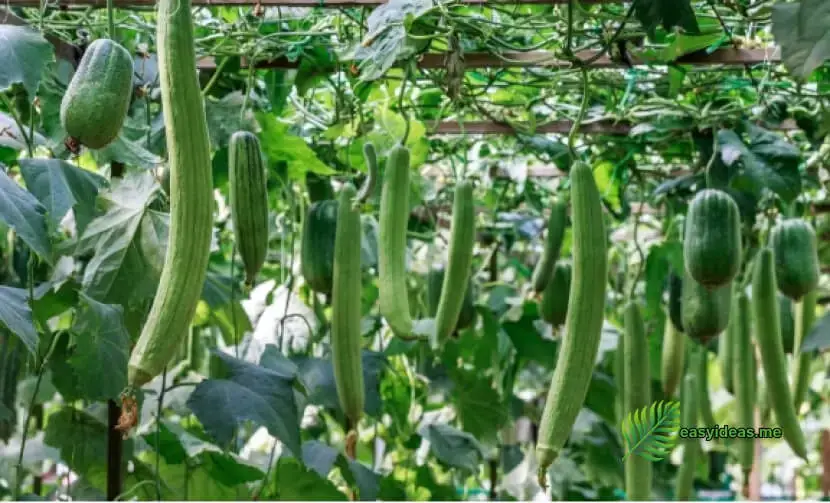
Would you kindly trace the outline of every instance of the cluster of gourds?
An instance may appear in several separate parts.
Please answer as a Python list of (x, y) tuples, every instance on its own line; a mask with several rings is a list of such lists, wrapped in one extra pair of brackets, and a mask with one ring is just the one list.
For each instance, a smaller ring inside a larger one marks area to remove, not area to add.
[[(669, 280), (668, 315), (664, 330), (661, 369), (662, 390), (670, 398), (680, 385), (681, 427), (713, 426), (715, 422), (709, 400), (707, 373), (709, 343), (720, 335), (718, 353), (726, 389), (734, 395), (737, 406), (737, 428), (755, 428), (754, 410), (758, 404), (756, 347), (767, 387), (766, 396), (786, 442), (799, 457), (806, 457), (805, 439), (797, 418), (797, 411), (805, 397), (809, 375), (810, 354), (797, 355), (802, 341), (814, 322), (819, 268), (815, 231), (802, 219), (786, 219), (771, 228), (768, 244), (761, 248), (747, 268), (743, 285), (735, 284), (744, 258), (738, 206), (726, 192), (715, 189), (703, 189), (692, 200), (686, 217), (683, 249), (684, 263), (683, 277), (672, 273)], [(675, 494), (678, 500), (688, 500), (693, 494), (693, 482), (700, 445), (696, 438), (683, 439), (684, 457), (677, 476)], [(634, 467), (631, 485), (625, 486), (630, 497), (648, 498), (651, 488), (648, 470)], [(752, 469), (754, 454), (753, 439), (736, 439), (738, 461), (747, 477)], [(784, 322), (790, 302), (794, 303), (794, 342), (783, 335), (789, 324)], [(786, 351), (795, 354), (792, 389), (787, 379)], [(698, 344), (687, 351), (684, 334)], [(624, 382), (624, 394), (632, 393), (630, 381)], [(691, 354), (691, 360), (684, 370), (686, 354)], [(627, 365), (642, 366), (642, 359)], [(630, 339), (626, 322), (626, 345)], [(749, 294), (744, 287), (749, 282), (751, 286)], [(624, 413), (634, 410), (626, 406)]]
[[(681, 383), (683, 425), (696, 425), (700, 413), (704, 422), (712, 423), (706, 383), (707, 343), (724, 332), (721, 352), (727, 386), (738, 400), (738, 427), (753, 427), (756, 401), (754, 336), (768, 388), (767, 396), (787, 442), (800, 457), (806, 456), (805, 440), (795, 413), (807, 390), (809, 355), (796, 356), (794, 388), (788, 387), (779, 293), (795, 302), (795, 355), (814, 319), (818, 265), (814, 230), (798, 218), (781, 222), (772, 231), (769, 244), (754, 259), (751, 296), (732, 287), (743, 260), (739, 211), (731, 196), (716, 189), (704, 189), (693, 198), (686, 219), (683, 276), (672, 275), (669, 286), (669, 315), (665, 326), (662, 369), (663, 391), (670, 397)], [(157, 36), (159, 71), (169, 159), (171, 225), (167, 256), (151, 311), (129, 359), (129, 386), (137, 389), (161, 373), (188, 330), (206, 275), (213, 221), (212, 173), (207, 125), (196, 72), (191, 11), (189, 0), (159, 0)], [(560, 199), (551, 206), (544, 251), (531, 279), (542, 319), (556, 327), (564, 324), (562, 343), (540, 426), (537, 453), (541, 479), (566, 442), (587, 393), (599, 345), (605, 306), (607, 263), (607, 240), (601, 201), (590, 167), (578, 162), (571, 169), (570, 205)], [(361, 351), (361, 217), (358, 203), (368, 196), (378, 175), (377, 154), (369, 143), (364, 151), (370, 175), (359, 193), (347, 182), (336, 199), (324, 197), (310, 206), (303, 231), (302, 273), (311, 290), (332, 295), (331, 342), (335, 379), (340, 404), (353, 430), (363, 413), (364, 397)], [(132, 87), (132, 58), (122, 46), (103, 38), (89, 46), (61, 104), (61, 122), (69, 137), (67, 145), (102, 148), (114, 142), (127, 115)], [(410, 152), (400, 144), (388, 154), (380, 201), (378, 282), (380, 312), (396, 336), (409, 337), (413, 331), (407, 287), (406, 258), (410, 184)], [(436, 318), (431, 346), (440, 347), (453, 332), (474, 322), (471, 271), (475, 235), (474, 186), (464, 179), (455, 188), (447, 269), (432, 270), (428, 282), (431, 314)], [(238, 131), (230, 140), (230, 201), (237, 246), (244, 265), (246, 284), (252, 285), (265, 261), (268, 243), (268, 209), (264, 167), (256, 135)], [(625, 305), (620, 376), (624, 414), (649, 404), (648, 348), (642, 318), (635, 302)], [(626, 462), (626, 489), (630, 499), (647, 499), (651, 488), (650, 462), (632, 455)], [(698, 448), (688, 439), (678, 479), (677, 498), (689, 497)], [(572, 263), (558, 262), (570, 206), (573, 229)], [(739, 460), (747, 474), (752, 467), (752, 441), (740, 442)], [(685, 334), (700, 345), (684, 376)]]
[[(167, 141), (170, 209), (170, 231), (166, 259), (149, 315), (129, 358), (128, 387), (123, 397), (124, 408), (120, 428), (127, 431), (137, 420), (136, 402), (132, 392), (163, 372), (187, 332), (200, 298), (207, 270), (213, 224), (213, 194), (210, 145), (204, 106), (197, 74), (190, 0), (159, 0), (158, 5), (157, 28), (157, 49), (162, 107)], [(99, 39), (90, 44), (84, 54), (63, 98), (60, 111), (61, 123), (68, 136), (66, 143), (72, 152), (83, 146), (94, 149), (104, 148), (115, 141), (127, 116), (132, 95), (133, 61), (128, 51), (110, 39)], [(267, 249), (268, 216), (265, 174), (258, 142), (253, 134), (239, 131), (230, 139), (230, 197), (236, 241), (243, 259), (247, 283), (251, 284), (264, 262)]]
[[(364, 395), (361, 355), (361, 292), (362, 288), (360, 203), (371, 193), (378, 170), (377, 154), (371, 143), (364, 145), (364, 155), (369, 169), (367, 179), (359, 193), (348, 183), (342, 186), (336, 200), (325, 190), (315, 191), (319, 198), (309, 208), (304, 222), (301, 256), (301, 270), (307, 286), (315, 292), (330, 295), (332, 308), (331, 331), (333, 368), (339, 400), (348, 422), (352, 437), (347, 446), (353, 441), (353, 430), (363, 413)], [(406, 262), (410, 183), (410, 151), (400, 143), (392, 148), (387, 157), (381, 187), (378, 234), (378, 280), (380, 313), (394, 334), (406, 338), (413, 337), (414, 323), (410, 312)], [(449, 258), (446, 268), (431, 269), (428, 278), (428, 307), (435, 320), (435, 330), (430, 341), (434, 347), (440, 346), (454, 332), (473, 324), (475, 317), (471, 271), (475, 233), (475, 219), (473, 185), (463, 179), (455, 186), (453, 216), (450, 233)]]
[[(170, 235), (166, 258), (159, 284), (149, 315), (129, 359), (127, 403), (128, 409), (136, 406), (129, 390), (142, 386), (161, 373), (180, 344), (192, 320), (206, 275), (213, 224), (213, 195), (210, 146), (205, 112), (196, 70), (192, 15), (189, 0), (160, 0), (158, 4), (157, 47), (162, 107), (166, 131), (170, 184)], [(93, 149), (102, 149), (115, 141), (126, 119), (133, 93), (133, 60), (126, 48), (109, 39), (97, 39), (87, 48), (62, 100), (60, 111), (61, 123), (67, 134), (67, 145), (72, 152), (83, 146)], [(245, 155), (254, 165), (255, 138), (243, 134), (234, 138), (231, 156), (238, 159)], [(239, 243), (248, 256), (257, 258), (245, 264), (249, 276), (264, 259), (261, 245), (248, 245), (247, 239)], [(262, 215), (239, 204), (234, 213), (241, 226), (262, 224)], [(265, 176), (259, 168), (231, 175), (241, 179), (249, 177), (255, 182)], [(254, 182), (246, 193), (232, 193), (232, 199), (261, 197)]]

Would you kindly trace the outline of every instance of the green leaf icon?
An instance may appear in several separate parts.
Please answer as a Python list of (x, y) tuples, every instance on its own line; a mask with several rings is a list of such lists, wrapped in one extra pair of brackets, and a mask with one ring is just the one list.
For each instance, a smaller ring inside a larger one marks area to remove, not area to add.
[(675, 401), (666, 402), (662, 401), (638, 410), (631, 411), (621, 425), (621, 430), (627, 447), (627, 451), (623, 460), (633, 453), (651, 461), (658, 461), (666, 457), (676, 442), (680, 419), (679, 402)]

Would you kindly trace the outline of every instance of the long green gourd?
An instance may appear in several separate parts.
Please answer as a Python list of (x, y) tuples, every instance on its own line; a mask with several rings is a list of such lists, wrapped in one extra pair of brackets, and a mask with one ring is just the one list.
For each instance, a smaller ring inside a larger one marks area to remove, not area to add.
[(787, 369), (784, 350), (781, 338), (774, 259), (772, 250), (767, 247), (759, 251), (756, 259), (752, 287), (752, 301), (756, 338), (761, 356), (761, 361), (764, 372), (768, 398), (771, 402), (771, 406), (786, 441), (798, 456), (806, 459), (806, 448), (804, 436), (799, 423), (787, 377)]
[(269, 233), (268, 210), (268, 195), (266, 174), (259, 141), (253, 133), (246, 131), (237, 131), (231, 137), (229, 143), (229, 179), (230, 195), (229, 199), (236, 243), (246, 274), (245, 284), (248, 288), (252, 287), (267, 257)]
[[(736, 310), (735, 317), (736, 323), (733, 342), (732, 360), (733, 380), (737, 412), (737, 428), (755, 428), (754, 414), (756, 401), (756, 375), (755, 352), (751, 341), (752, 323), (750, 303), (745, 292), (740, 291), (736, 296)], [(737, 457), (747, 481), (754, 461), (754, 439), (735, 439), (737, 446)]]
[(694, 348), (695, 361), (697, 366), (696, 370), (697, 374), (698, 396), (697, 402), (698, 406), (698, 412), (701, 423), (706, 427), (711, 427), (716, 425), (711, 403), (709, 392), (708, 375), (708, 350), (702, 346)]
[[(733, 379), (732, 358), (733, 342), (737, 323), (733, 314), (726, 329), (720, 336), (718, 340), (718, 360), (725, 389), (731, 393), (734, 391)], [(733, 296), (732, 305), (729, 312), (733, 313), (736, 311), (737, 296)]]
[(361, 243), (360, 239), (361, 231), (360, 212), (354, 207), (353, 203), (357, 195), (356, 189), (350, 184), (346, 184), (341, 189), (339, 194), (333, 277), (331, 337), (333, 366), (336, 389), (343, 412), (350, 422), (349, 428), (354, 430), (364, 411), (365, 395), (362, 361), (361, 305), (362, 293)]
[(161, 373), (174, 355), (186, 335), (200, 297), (207, 271), (213, 223), (212, 167), (206, 117), (197, 74), (190, 0), (159, 0), (156, 39), (163, 115), (165, 124), (170, 174), (170, 227), (167, 253), (159, 284), (149, 315), (129, 360), (128, 385), (133, 388), (141, 387)]
[(566, 442), (586, 396), (591, 379), (599, 346), (604, 318), (607, 276), (607, 242), (601, 197), (597, 188), (590, 165), (575, 162), (570, 171), (573, 232), (572, 279), (570, 289), (569, 307), (556, 367), (554, 371), (541, 421), (536, 449), (539, 471), (538, 475), (541, 485), (545, 486), (547, 469), (553, 462)]
[(538, 305), (540, 317), (546, 322), (557, 328), (565, 322), (567, 316), (570, 285), (572, 273), (571, 266), (568, 262), (560, 262), (555, 265), (553, 275), (549, 280), (543, 292)]
[[(692, 499), (694, 495), (694, 479), (698, 464), (697, 460), (700, 450), (700, 444), (697, 438), (682, 438), (678, 440), (683, 446), (682, 460), (677, 472), (675, 490), (675, 499), (679, 501), (687, 501)], [(699, 387), (695, 373), (690, 372), (684, 377), (681, 394), (681, 428), (697, 428), (698, 414), (697, 391)]]
[[(629, 302), (624, 309), (624, 324), (625, 334), (624, 357), (624, 370), (626, 387), (624, 393), (624, 411), (626, 416), (630, 413), (651, 405), (649, 362), (649, 347), (642, 317), (638, 306), (633, 302)], [(625, 461), (625, 489), (627, 499), (633, 501), (649, 500), (651, 496), (652, 474), (652, 466), (650, 460), (638, 455), (629, 455)]]
[(409, 193), (410, 159), (409, 150), (401, 145), (396, 145), (390, 152), (383, 178), (380, 207), (379, 232), (379, 261), (378, 280), (380, 312), (396, 335), (406, 336), (411, 333), (413, 324), (410, 314), (408, 294), (406, 280), (407, 225), (410, 211), (409, 204)]
[(614, 354), (613, 367), (614, 377), (617, 390), (615, 405), (618, 422), (622, 422), (626, 418), (625, 407), (625, 344), (626, 337), (621, 333), (618, 338), (618, 342), (616, 350)]
[(685, 335), (677, 330), (674, 324), (671, 320), (670, 316), (666, 316), (664, 331), (661, 364), (661, 381), (664, 394), (668, 397), (673, 396), (679, 385), (683, 375), (685, 355), (685, 343), (686, 339)]
[(802, 297), (801, 301), (796, 303), (794, 307), (795, 325), (795, 338), (793, 356), (793, 404), (797, 413), (805, 399), (809, 387), (811, 364), (813, 357), (811, 353), (801, 353), (800, 349), (805, 337), (811, 330), (815, 321), (815, 315), (817, 300), (817, 290), (814, 289)]
[(539, 261), (534, 270), (532, 277), (533, 290), (538, 293), (543, 292), (553, 275), (555, 265), (559, 258), (567, 224), (567, 205), (563, 200), (555, 199), (552, 204), (550, 210), (551, 212), (547, 224), (547, 234), (544, 249)]
[(464, 297), (471, 271), (473, 252), (475, 241), (475, 213), (473, 184), (466, 180), (458, 182), (455, 190), (449, 249), (449, 257), (435, 320), (435, 332), (431, 344), (433, 348), (438, 348), (448, 339), (456, 327), (464, 301)]

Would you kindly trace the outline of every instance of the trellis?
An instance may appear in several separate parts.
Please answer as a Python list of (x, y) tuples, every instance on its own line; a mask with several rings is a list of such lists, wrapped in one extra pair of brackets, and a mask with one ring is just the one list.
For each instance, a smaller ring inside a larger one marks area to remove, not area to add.
[[(576, 53), (573, 61), (558, 58), (548, 51), (507, 52), (497, 55), (486, 53), (468, 53), (464, 55), (465, 68), (515, 68), (538, 67), (564, 69), (575, 67), (575, 62), (590, 61), (585, 66), (591, 69), (625, 68), (626, 64), (598, 51), (587, 50)], [(670, 63), (654, 63), (632, 54), (630, 63), (634, 65), (660, 66), (679, 65), (732, 67), (750, 67), (754, 65), (781, 63), (780, 48), (754, 49), (724, 47), (710, 53), (702, 51), (685, 55)], [(256, 4), (248, 0), (194, 0), (192, 4), (202, 6), (244, 6), (249, 5), (334, 8), (375, 6), (383, 4), (384, 0), (262, 0)], [(489, 135), (510, 135), (516, 132), (515, 128), (505, 122), (477, 120), (473, 121), (442, 121), (427, 130), (430, 135), (457, 135), (466, 134)], [(596, 120), (581, 123), (579, 133), (618, 136), (628, 136), (633, 125), (611, 120)], [(569, 120), (557, 120), (534, 127), (534, 132), (541, 134), (567, 134), (574, 124)], [(297, 69), (301, 63), (287, 58), (277, 58), (253, 62), (256, 69)], [(106, 8), (106, 0), (58, 0), (49, 2), (50, 6), (58, 8), (87, 7)], [(463, 3), (476, 5), (495, 4), (567, 4), (567, 0), (523, 0), (519, 1), (459, 0)], [(445, 67), (446, 54), (428, 53), (420, 57), (417, 63), (421, 69), (439, 69)], [(55, 45), (59, 55), (72, 60), (79, 51), (70, 44), (53, 37), (49, 40)], [(152, 7), (156, 0), (113, 0), (116, 7)], [(218, 67), (214, 57), (203, 57), (196, 64), (201, 71), (213, 71)], [(6, 5), (14, 7), (33, 7), (41, 5), (39, 0), (7, 0)], [(12, 24), (25, 24), (24, 20), (0, 9), (0, 21)], [(775, 127), (781, 131), (792, 131), (798, 129), (793, 121), (788, 120)], [(592, 4), (619, 3), (619, 0), (587, 0)], [(252, 64), (244, 57), (239, 60), (242, 68), (249, 68)]]
[[(684, 65), (722, 67), (751, 67), (755, 65), (781, 63), (780, 48), (752, 49), (733, 47), (723, 47), (711, 52), (700, 51), (685, 55), (672, 62), (655, 63), (632, 54), (628, 64), (612, 58), (600, 51), (590, 50), (577, 52), (572, 60), (564, 60), (547, 51), (506, 51), (498, 55), (480, 52), (464, 54), (464, 68), (516, 68), (539, 67), (561, 69), (573, 68), (583, 60), (586, 68), (597, 69), (625, 68), (627, 64), (650, 66)], [(194, 6), (225, 6), (312, 7), (338, 9), (353, 7), (370, 7), (385, 4), (385, 0), (240, 0), (192, 0)], [(515, 126), (495, 120), (473, 120), (469, 121), (441, 121), (427, 127), (428, 135), (509, 135), (517, 133)], [(595, 119), (581, 122), (579, 134), (590, 135), (628, 136), (635, 125), (609, 119)], [(301, 63), (284, 57), (251, 62), (241, 56), (240, 63), (241, 68), (272, 69), (297, 69)], [(566, 5), (570, 0), (458, 0), (461, 4), (476, 5)], [(533, 127), (535, 134), (568, 134), (574, 126), (572, 120), (556, 120)], [(48, 7), (66, 9), (85, 7), (105, 8), (108, 0), (49, 0)], [(428, 53), (420, 56), (416, 64), (423, 69), (440, 69), (446, 67), (446, 53)], [(49, 37), (50, 41), (56, 46), (58, 56), (76, 63), (79, 49), (55, 37)], [(114, 7), (131, 8), (153, 8), (156, 0), (113, 0)], [(27, 22), (0, 7), (0, 22), (22, 25)], [(41, 0), (5, 0), (8, 7), (41, 7)], [(214, 57), (203, 57), (196, 64), (201, 71), (214, 71), (218, 68)], [(537, 178), (557, 177), (557, 170), (541, 167), (528, 175)], [(799, 129), (793, 120), (787, 120), (774, 127), (780, 131), (794, 131)], [(621, 0), (582, 0), (586, 4), (620, 4)]]

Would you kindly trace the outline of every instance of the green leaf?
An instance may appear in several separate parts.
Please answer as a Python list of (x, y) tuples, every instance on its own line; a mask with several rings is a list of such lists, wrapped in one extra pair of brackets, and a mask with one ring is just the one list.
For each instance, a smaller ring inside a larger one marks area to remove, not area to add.
[(655, 37), (657, 28), (661, 26), (668, 32), (675, 26), (683, 28), (687, 32), (693, 34), (699, 33), (698, 23), (690, 0), (634, 0), (635, 15), (651, 38)]
[(14, 288), (6, 286), (0, 286), (0, 324), (17, 336), (33, 356), (36, 352), (38, 341), (38, 335), (33, 324), (32, 314), (28, 301), (28, 293), (25, 289)]
[(84, 399), (97, 400), (117, 399), (127, 383), (127, 365), (130, 348), (130, 337), (123, 323), (123, 307), (116, 305), (102, 304), (81, 293), (80, 298), (81, 304), (71, 329), (74, 336), (75, 346), (69, 361), (84, 392)]
[(17, 236), (45, 261), (52, 264), (52, 248), (48, 233), (45, 214), (46, 210), (36, 198), (11, 179), (0, 165), (0, 192), (3, 196), (0, 200), (0, 222), (15, 230)]
[[(109, 207), (105, 214), (93, 220), (88, 226), (79, 240), (76, 253), (84, 254), (94, 250), (94, 255), (87, 265), (82, 282), (84, 292), (100, 302), (126, 305), (129, 300), (146, 296), (148, 289), (154, 291), (155, 287), (154, 276), (145, 274), (149, 267), (142, 255), (136, 241), (144, 214), (158, 189), (158, 185), (150, 173), (144, 172), (129, 175), (114, 184), (110, 192), (102, 196)], [(132, 288), (123, 288), (124, 284), (130, 284)]]
[(358, 47), (354, 54), (355, 59), (360, 61), (359, 67), (362, 81), (369, 81), (377, 79), (384, 75), (398, 60), (414, 52), (415, 47), (407, 42), (407, 29), (405, 20), (419, 17), (433, 7), (433, 0), (391, 0), (373, 10), (367, 21), (368, 31), (363, 43)]
[(144, 138), (137, 140), (128, 139), (123, 132), (118, 135), (114, 141), (102, 149), (98, 150), (91, 150), (92, 156), (96, 163), (100, 166), (113, 162), (119, 162), (131, 166), (147, 170), (154, 169), (161, 165), (163, 161), (161, 158), (144, 148)]
[(603, 199), (618, 213), (622, 211), (621, 189), (619, 177), (615, 176), (616, 165), (609, 161), (603, 161), (594, 166), (594, 176), (596, 180), (597, 187)]
[[(332, 363), (330, 358), (297, 357), (291, 359), (298, 365), (300, 378), (308, 394), (309, 403), (340, 411), (340, 405), (335, 384)], [(365, 401), (364, 412), (373, 417), (377, 417), (381, 411), (381, 404), (379, 388), (381, 379), (381, 374), (387, 366), (386, 359), (382, 354), (364, 350), (362, 354), (364, 378)]]
[(674, 98), (680, 93), (682, 86), (687, 74), (686, 68), (682, 66), (674, 66), (668, 68), (668, 75), (669, 85), (667, 93), (667, 97)]
[(213, 379), (202, 381), (195, 389), (187, 401), (188, 405), (210, 435), (221, 445), (226, 445), (232, 439), (237, 428), (247, 421), (266, 428), (270, 434), (281, 440), (294, 455), (300, 455), (299, 411), (294, 392), (295, 374), (286, 374), (284, 366), (276, 369), (267, 365), (269, 361), (264, 358), (258, 366), (217, 351), (217, 355), (227, 368), (227, 379)]
[(359, 496), (361, 501), (376, 501), (380, 486), (380, 476), (368, 468), (358, 462), (348, 459), (335, 449), (319, 441), (311, 440), (302, 444), (302, 459), (304, 464), (323, 478), (327, 478), (334, 466), (340, 468), (341, 473), (350, 485), (357, 485)]
[(256, 119), (251, 111), (250, 107), (244, 108), (245, 98), (243, 93), (235, 91), (217, 100), (210, 98), (205, 101), (205, 110), (211, 144), (214, 148), (227, 147), (231, 135), (235, 132), (241, 130), (256, 131)]
[(542, 337), (535, 324), (539, 317), (536, 302), (527, 302), (523, 307), (522, 317), (517, 321), (510, 321), (506, 320), (502, 322), (502, 327), (510, 338), (517, 351), (516, 355), (523, 360), (536, 362), (548, 368), (554, 368), (558, 350), (558, 343)]
[(262, 130), (259, 135), (263, 151), (270, 166), (281, 161), (286, 163), (289, 176), (292, 180), (304, 180), (306, 172), (312, 172), (321, 175), (332, 175), (336, 172), (320, 160), (304, 139), (288, 132), (288, 125), (278, 122), (274, 115), (266, 113), (258, 113), (257, 118)]
[(336, 72), (336, 64), (334, 51), (331, 47), (327, 47), (323, 44), (319, 44), (305, 49), (300, 60), (299, 65), (294, 82), (299, 96), (305, 96), (307, 92), (326, 80), (332, 73)]
[(7, 25), (0, 25), (0, 92), (6, 92), (15, 82), (23, 85), (30, 97), (35, 97), (44, 71), (48, 64), (54, 61), (54, 50), (52, 45), (37, 31), (31, 28)]
[(517, 444), (503, 445), (499, 452), (500, 464), (504, 474), (508, 474), (520, 464), (524, 459), (525, 455), (521, 448), (521, 446)]
[(666, 457), (677, 440), (676, 434), (680, 424), (680, 406), (678, 401), (660, 402), (630, 412), (621, 426), (622, 433), (627, 447), (627, 451), (623, 460), (633, 453), (652, 461), (658, 461)]
[[(406, 119), (384, 106), (374, 112), (375, 128), (367, 135), (367, 139), (374, 144), (380, 156), (387, 156), (391, 149), (402, 140), (406, 127)], [(424, 124), (413, 117), (410, 121), (410, 128), (405, 146), (410, 149), (410, 167), (415, 168), (421, 166), (427, 159), (429, 147)]]
[(736, 165), (742, 168), (732, 184), (740, 186), (740, 178), (748, 181), (753, 193), (758, 194), (763, 187), (777, 193), (786, 203), (791, 201), (801, 193), (801, 179), (798, 167), (801, 157), (800, 150), (778, 135), (749, 123), (747, 127), (749, 144), (745, 144), (741, 138), (732, 130), (719, 130), (717, 138), (720, 157), (724, 165), (732, 169)]
[[(159, 460), (159, 472), (162, 489), (162, 499), (169, 500), (175, 500), (186, 496), (190, 499), (201, 501), (225, 501), (248, 500), (252, 498), (250, 489), (243, 483), (230, 485), (216, 476), (223, 467), (215, 463), (213, 458), (208, 455), (201, 459), (202, 463), (196, 466), (191, 463), (168, 464), (165, 460)], [(149, 494), (144, 493), (136, 489), (143, 497), (137, 499), (150, 500), (156, 500), (155, 483), (146, 484)], [(146, 460), (150, 465), (155, 464), (155, 456)], [(245, 477), (251, 478), (252, 472)]]
[(314, 471), (303, 466), (298, 460), (288, 457), (281, 457), (274, 469), (274, 486), (277, 492), (277, 499), (283, 501), (347, 501), (346, 496), (337, 489), (334, 484)]
[[(60, 457), (72, 470), (81, 475), (86, 475), (95, 471), (104, 470), (107, 457), (107, 425), (97, 416), (92, 414), (88, 411), (83, 411), (65, 405), (57, 411), (50, 414), (48, 423), (46, 427), (44, 440), (45, 444), (57, 448), (60, 452)], [(123, 457), (125, 464), (132, 456), (133, 442), (130, 438), (123, 442)]]
[[(814, 70), (830, 57), (830, 33), (827, 29), (827, 24), (830, 13), (828, 4), (821, 0), (803, 0), (796, 3), (778, 3), (771, 6), (772, 32), (777, 43), (781, 46), (782, 62), (791, 74), (798, 78), (805, 79), (811, 75)], [(803, 25), (799, 27), (799, 17), (804, 19)]]
[(93, 217), (95, 210), (95, 202), (99, 189), (107, 185), (107, 180), (99, 175), (58, 159), (20, 159), (19, 165), (28, 190), (46, 207), (48, 218), (56, 228), (71, 208), (73, 209), (78, 233), (82, 234), (86, 227)]
[(706, 49), (720, 41), (724, 35), (723, 31), (719, 31), (700, 35), (690, 35), (682, 33), (678, 33), (673, 36), (671, 43), (657, 51), (653, 54), (658, 62), (672, 62), (685, 55), (702, 50)]
[(466, 470), (470, 472), (477, 472), (484, 458), (483, 449), (477, 440), (470, 434), (445, 424), (430, 424), (422, 428), (419, 433), (423, 437), (430, 442), (430, 449), (439, 461), (450, 467)]
[(153, 271), (156, 277), (160, 277), (165, 262), (167, 246), (169, 238), (170, 214), (148, 209), (143, 215), (140, 226), (140, 233), (138, 237), (139, 248), (147, 264)]
[(469, 372), (455, 371), (450, 373), (457, 392), (453, 394), (455, 405), (463, 428), (477, 439), (483, 442), (496, 439), (498, 432), (508, 419), (508, 408), (504, 399), (493, 386), (491, 377), (479, 370)]
[(801, 346), (800, 352), (803, 353), (819, 351), (823, 351), (830, 346), (830, 311), (814, 323), (812, 328), (805, 338)]

